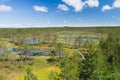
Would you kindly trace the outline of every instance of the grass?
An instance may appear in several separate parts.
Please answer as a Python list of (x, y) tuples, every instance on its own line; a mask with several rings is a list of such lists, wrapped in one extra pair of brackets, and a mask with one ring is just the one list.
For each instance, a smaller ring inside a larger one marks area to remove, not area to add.
[[(26, 67), (31, 67), (33, 71), (33, 73), (35, 73), (37, 75), (40, 80), (49, 80), (48, 77), (49, 77), (49, 73), (52, 71), (59, 71), (59, 68), (57, 66), (49, 64), (46, 60), (50, 57), (47, 56), (41, 56), (37, 57), (33, 57), (35, 58), (34, 64), (35, 63), (33, 66), (28, 66)], [(12, 80), (24, 80), (25, 71), (24, 73), (20, 75), (13, 78)]]
[[(28, 61), (27, 63), (25, 62), (18, 63), (18, 62), (14, 64), (14, 65), (9, 62), (0, 62), (0, 69), (1, 67), (0, 72), (2, 73), (1, 76), (3, 74), (7, 79), (5, 80), (24, 80), (24, 77), (27, 67), (30, 67), (36, 75), (39, 75), (37, 76), (41, 79), (39, 80), (48, 80), (48, 76), (51, 70), (54, 71), (60, 70), (54, 65), (51, 65), (51, 64), (47, 62), (47, 58), (48, 59), (51, 57), (49, 56), (39, 56), (37, 57), (33, 57), (34, 59), (34, 64), (30, 65), (29, 65)], [(5, 67), (7, 64), (8, 67), (7, 68)]]
[[(49, 78), (48, 78), (51, 71), (57, 71), (58, 73), (59, 69), (58, 68), (54, 66), (51, 66), (43, 69), (37, 70), (39, 71), (34, 71), (35, 75), (37, 75), (40, 80), (49, 80)], [(13, 79), (14, 80), (24, 80), (24, 75), (20, 75), (22, 76), (19, 76)]]
[(59, 69), (58, 68), (54, 66), (50, 66), (50, 67), (45, 68), (36, 72), (36, 73), (38, 76), (40, 80), (50, 80), (48, 78), (51, 71), (59, 71)]

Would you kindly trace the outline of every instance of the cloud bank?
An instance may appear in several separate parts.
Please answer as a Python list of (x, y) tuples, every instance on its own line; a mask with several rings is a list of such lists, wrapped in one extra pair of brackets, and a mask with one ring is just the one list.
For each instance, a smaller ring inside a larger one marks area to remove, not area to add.
[(102, 11), (104, 12), (108, 10), (115, 9), (120, 9), (120, 0), (114, 0), (113, 4), (111, 5), (113, 6), (105, 5), (102, 7)]
[(73, 7), (75, 12), (78, 12), (83, 10), (85, 6), (86, 7), (87, 6), (92, 8), (95, 7), (99, 7), (99, 1), (97, 0), (84, 0), (86, 1), (78, 0), (62, 0), (62, 2), (63, 2), (67, 5)]
[(12, 10), (12, 7), (4, 5), (0, 5), (0, 12), (8, 12)]

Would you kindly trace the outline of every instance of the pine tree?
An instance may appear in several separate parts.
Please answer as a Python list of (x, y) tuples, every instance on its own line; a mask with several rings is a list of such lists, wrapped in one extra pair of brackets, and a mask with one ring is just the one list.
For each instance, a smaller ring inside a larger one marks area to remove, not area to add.
[(31, 69), (29, 68), (27, 68), (26, 73), (25, 77), (24, 75), (24, 80), (39, 80), (37, 76), (33, 74)]

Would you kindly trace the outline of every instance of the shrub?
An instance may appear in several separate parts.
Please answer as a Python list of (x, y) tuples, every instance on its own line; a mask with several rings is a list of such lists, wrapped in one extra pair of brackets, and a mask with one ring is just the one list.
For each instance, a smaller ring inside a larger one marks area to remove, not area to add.
[(25, 77), (24, 75), (24, 80), (38, 80), (38, 77), (31, 72), (33, 71), (29, 68), (27, 68), (26, 73)]

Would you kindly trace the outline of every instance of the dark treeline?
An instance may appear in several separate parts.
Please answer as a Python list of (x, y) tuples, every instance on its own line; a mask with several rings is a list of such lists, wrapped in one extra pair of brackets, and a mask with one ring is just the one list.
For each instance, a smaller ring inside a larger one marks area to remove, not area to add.
[(1, 28), (0, 31), (0, 35), (3, 37), (9, 37), (11, 35), (24, 34), (28, 33), (26, 34), (32, 34), (30, 35), (34, 34), (38, 34), (36, 33), (41, 34), (49, 32), (53, 32), (68, 31), (77, 31), (88, 32), (103, 33), (109, 33), (113, 31), (113, 32), (118, 33), (120, 32), (120, 27), (65, 27), (61, 28), (59, 27), (57, 28)]

